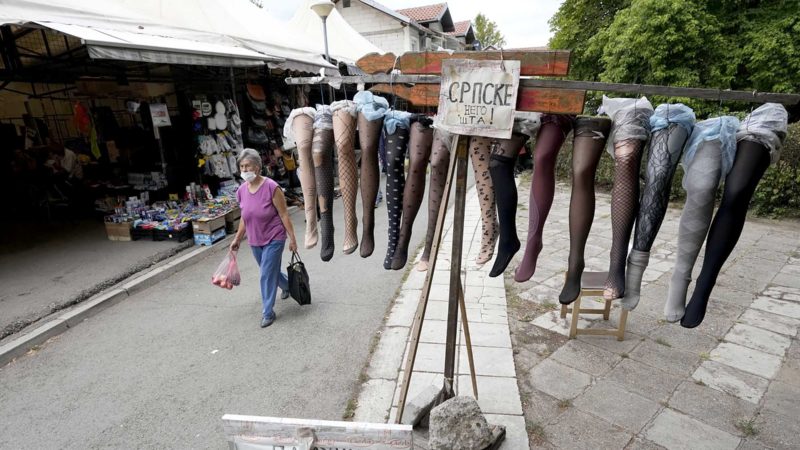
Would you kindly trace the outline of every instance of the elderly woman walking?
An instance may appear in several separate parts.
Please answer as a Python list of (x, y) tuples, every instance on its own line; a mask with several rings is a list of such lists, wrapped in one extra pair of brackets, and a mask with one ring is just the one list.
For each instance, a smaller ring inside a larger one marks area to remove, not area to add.
[(238, 251), (240, 243), (245, 233), (254, 256), (260, 268), (260, 284), (262, 300), (262, 313), (261, 328), (267, 327), (275, 321), (276, 316), (273, 309), (279, 286), (282, 291), (282, 298), (288, 298), (288, 276), (281, 272), (281, 255), (288, 237), (290, 251), (295, 252), (297, 247), (293, 226), (288, 213), (285, 197), (276, 182), (261, 175), (262, 161), (259, 153), (251, 149), (245, 149), (239, 156), (239, 166), (243, 183), (237, 191), (237, 197), (241, 210), (241, 219), (239, 227), (230, 246), (231, 251)]

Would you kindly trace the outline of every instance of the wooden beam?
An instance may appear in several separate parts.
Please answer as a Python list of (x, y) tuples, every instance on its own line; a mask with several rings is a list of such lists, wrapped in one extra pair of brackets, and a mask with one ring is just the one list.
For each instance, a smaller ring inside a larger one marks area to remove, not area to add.
[(547, 113), (574, 114), (581, 114), (584, 109), (586, 91), (582, 90), (545, 88), (539, 88), (521, 87), (518, 94), (518, 98), (516, 110)]
[[(668, 97), (681, 97), (721, 101), (735, 101), (755, 103), (763, 103), (772, 102), (787, 105), (795, 105), (800, 104), (800, 94), (775, 93), (752, 91), (738, 91), (704, 88), (694, 88), (648, 85), (579, 81), (532, 78), (524, 78), (520, 80), (520, 87), (537, 88), (550, 88), (567, 89), (622, 93), (640, 95), (658, 95)], [(347, 84), (374, 83), (432, 83), (437, 85), (440, 81), (440, 77), (435, 75), (399, 75), (377, 74), (376, 75), (345, 77), (307, 77), (287, 78), (285, 83), (298, 85), (309, 84), (325, 84), (329, 82), (339, 82)]]
[(369, 89), (370, 91), (394, 95), (405, 99), (415, 106), (421, 107), (430, 106), (438, 106), (440, 89), (439, 85), (431, 84), (419, 84), (412, 86), (401, 84), (389, 85), (391, 84), (382, 83), (374, 86)]
[(369, 74), (388, 73), (393, 69), (398, 69), (405, 74), (440, 74), (443, 59), (495, 60), (519, 60), (521, 64), (520, 74), (524, 76), (564, 76), (568, 74), (570, 52), (565, 50), (555, 50), (553, 51), (496, 51), (474, 52), (409, 52), (405, 53), (395, 61), (396, 57), (390, 53), (382, 55), (375, 53), (368, 54), (357, 61), (358, 67)]

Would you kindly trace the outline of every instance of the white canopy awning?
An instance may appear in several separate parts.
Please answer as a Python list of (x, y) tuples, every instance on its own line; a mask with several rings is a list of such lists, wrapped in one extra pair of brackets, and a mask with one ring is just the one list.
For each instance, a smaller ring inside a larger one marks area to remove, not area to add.
[[(384, 53), (384, 51), (369, 41), (349, 25), (335, 7), (331, 12), (326, 21), (329, 55), (336, 60), (352, 64), (365, 55), (371, 53)], [(289, 22), (290, 26), (309, 38), (314, 43), (316, 51), (324, 54), (324, 41), (322, 21), (318, 15), (309, 8), (314, 0), (306, 0), (304, 5), (299, 8)]]
[(163, 63), (226, 66), (236, 67), (262, 65), (267, 61), (271, 66), (293, 62), (306, 71), (317, 72), (320, 67), (332, 67), (301, 38), (293, 39), (288, 27), (246, 0), (0, 0), (0, 24), (32, 25), (47, 27), (82, 39), (92, 58), (99, 58)]

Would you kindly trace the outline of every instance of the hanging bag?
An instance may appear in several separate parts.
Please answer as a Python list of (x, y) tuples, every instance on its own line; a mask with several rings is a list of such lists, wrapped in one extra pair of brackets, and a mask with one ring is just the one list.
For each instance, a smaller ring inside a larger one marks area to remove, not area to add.
[(311, 294), (308, 274), (303, 263), (300, 258), (297, 252), (293, 252), (290, 262), (287, 268), (289, 287), (291, 296), (297, 301), (299, 305), (306, 305), (311, 304)]
[(226, 256), (212, 275), (212, 284), (216, 285), (222, 288), (229, 289), (239, 285), (241, 279), (240, 274), (236, 260), (236, 253), (231, 251)]

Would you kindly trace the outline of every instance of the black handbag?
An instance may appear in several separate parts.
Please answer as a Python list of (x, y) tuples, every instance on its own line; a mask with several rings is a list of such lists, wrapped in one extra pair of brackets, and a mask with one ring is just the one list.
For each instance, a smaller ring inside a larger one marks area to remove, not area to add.
[(309, 281), (309, 276), (297, 252), (293, 252), (290, 262), (287, 268), (290, 295), (297, 301), (299, 305), (307, 305), (311, 304), (311, 293)]

